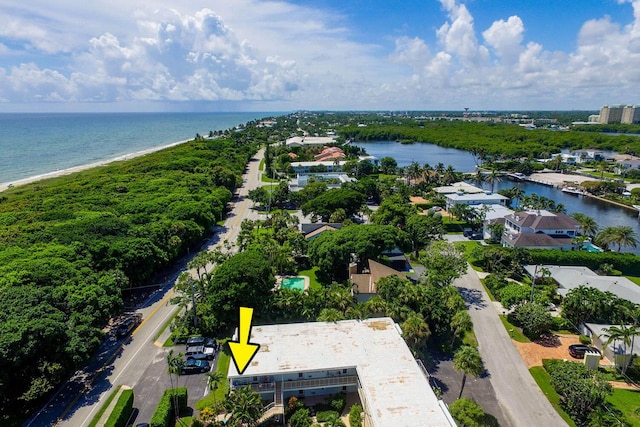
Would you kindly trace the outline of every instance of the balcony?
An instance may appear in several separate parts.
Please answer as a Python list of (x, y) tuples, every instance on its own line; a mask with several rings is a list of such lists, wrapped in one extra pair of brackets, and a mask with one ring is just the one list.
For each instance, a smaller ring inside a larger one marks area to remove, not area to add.
[(346, 375), (342, 376), (321, 378), (306, 379), (285, 381), (282, 383), (285, 390), (292, 390), (290, 389), (298, 390), (318, 388), (333, 386), (337, 386), (358, 385), (358, 379), (357, 375)]

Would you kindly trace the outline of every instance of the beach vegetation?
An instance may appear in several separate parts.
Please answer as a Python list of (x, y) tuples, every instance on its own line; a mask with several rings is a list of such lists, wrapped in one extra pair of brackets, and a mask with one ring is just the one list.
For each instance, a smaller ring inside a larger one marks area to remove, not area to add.
[(242, 184), (241, 175), (258, 145), (220, 137), (214, 140), (200, 139), (140, 157), (8, 189), (4, 192), (0, 210), (0, 331), (0, 396), (3, 416), (11, 416), (19, 407), (26, 412), (94, 354), (106, 334), (103, 329), (111, 317), (123, 312), (126, 299), (136, 294), (140, 285), (148, 295), (148, 284), (162, 282), (162, 270), (198, 246), (222, 216), (236, 186)]

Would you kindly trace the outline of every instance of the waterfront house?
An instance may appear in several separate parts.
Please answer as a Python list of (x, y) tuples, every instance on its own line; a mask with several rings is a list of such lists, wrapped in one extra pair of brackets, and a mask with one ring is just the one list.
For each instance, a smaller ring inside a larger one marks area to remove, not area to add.
[(456, 205), (465, 204), (471, 206), (484, 204), (487, 205), (499, 204), (505, 206), (508, 198), (497, 193), (492, 193), (487, 191), (480, 193), (469, 194), (459, 191), (458, 193), (446, 194), (445, 198), (446, 200), (446, 210), (448, 211)]
[[(251, 330), (250, 342), (262, 346), (242, 375), (237, 372), (235, 364), (229, 364), (228, 378), (231, 389), (248, 386), (260, 394), (263, 401), (270, 402), (260, 422), (270, 417), (283, 416), (288, 400), (292, 397), (307, 399), (344, 392), (358, 398), (363, 409), (363, 425), (370, 427), (402, 426), (407, 427), (452, 427), (456, 425), (444, 403), (434, 394), (429, 381), (429, 375), (421, 362), (415, 359), (402, 337), (402, 329), (390, 318), (372, 318), (363, 320), (349, 320), (334, 322), (316, 322), (289, 324), (255, 325)], [(237, 340), (237, 329), (233, 340)]]
[(301, 147), (307, 145), (324, 145), (331, 144), (336, 142), (336, 136), (327, 136), (323, 137), (313, 136), (297, 136), (286, 139), (285, 143), (287, 147)]
[(442, 195), (458, 193), (460, 192), (470, 194), (484, 193), (486, 191), (463, 181), (459, 182), (453, 183), (447, 186), (442, 186), (434, 188), (435, 193), (444, 194)]
[(549, 212), (544, 209), (515, 212), (505, 217), (505, 232), (502, 239), (502, 245), (506, 247), (537, 249), (552, 249), (571, 250), (575, 248), (573, 240), (581, 231), (580, 224), (574, 219), (566, 214)]

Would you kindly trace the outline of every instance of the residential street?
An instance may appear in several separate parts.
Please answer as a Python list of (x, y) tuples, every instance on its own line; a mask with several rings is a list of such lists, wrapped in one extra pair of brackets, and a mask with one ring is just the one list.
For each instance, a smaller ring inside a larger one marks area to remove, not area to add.
[(567, 425), (556, 412), (539, 388), (512, 342), (500, 319), (496, 310), (485, 291), (475, 271), (469, 266), (466, 274), (454, 282), (465, 300), (474, 325), (475, 332), (484, 364), (492, 383), (498, 400), (502, 406), (506, 417), (510, 420), (510, 425), (516, 427), (533, 426), (558, 427)]
[[(187, 270), (186, 265), (191, 257), (186, 257), (181, 260), (182, 264), (171, 277), (168, 277), (164, 287), (153, 293), (137, 310), (143, 314), (144, 321), (132, 334), (131, 338), (120, 341), (105, 340), (96, 359), (90, 363), (85, 371), (79, 373), (61, 388), (41, 410), (25, 423), (25, 427), (52, 425), (68, 427), (87, 426), (112, 392), (115, 386), (125, 384), (132, 387), (135, 391), (134, 414), (137, 415), (136, 422), (148, 422), (155, 409), (164, 389), (170, 387), (166, 363), (167, 349), (160, 347), (155, 341), (161, 328), (174, 314), (178, 307), (169, 303), (172, 292), (172, 284), (180, 273)], [(251, 209), (252, 202), (246, 198), (248, 191), (261, 185), (259, 165), (265, 150), (260, 150), (249, 163), (247, 171), (243, 176), (244, 185), (237, 190), (238, 199), (231, 204), (224, 227), (218, 227), (218, 232), (202, 247), (211, 249), (225, 240), (235, 243), (243, 219), (258, 219), (258, 214)], [(180, 386), (189, 385), (189, 404), (194, 403), (204, 395), (206, 386), (200, 375), (191, 375), (180, 378)], [(163, 341), (169, 333), (167, 329), (159, 340)], [(182, 347), (176, 351), (183, 351)]]

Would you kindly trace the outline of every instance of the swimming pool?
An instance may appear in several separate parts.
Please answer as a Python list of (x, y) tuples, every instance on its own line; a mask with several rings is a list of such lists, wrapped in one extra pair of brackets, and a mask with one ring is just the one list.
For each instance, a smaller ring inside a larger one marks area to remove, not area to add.
[(305, 281), (303, 277), (286, 277), (288, 278), (283, 278), (281, 284), (281, 288), (293, 289), (300, 290), (300, 291), (304, 290), (305, 285)]

